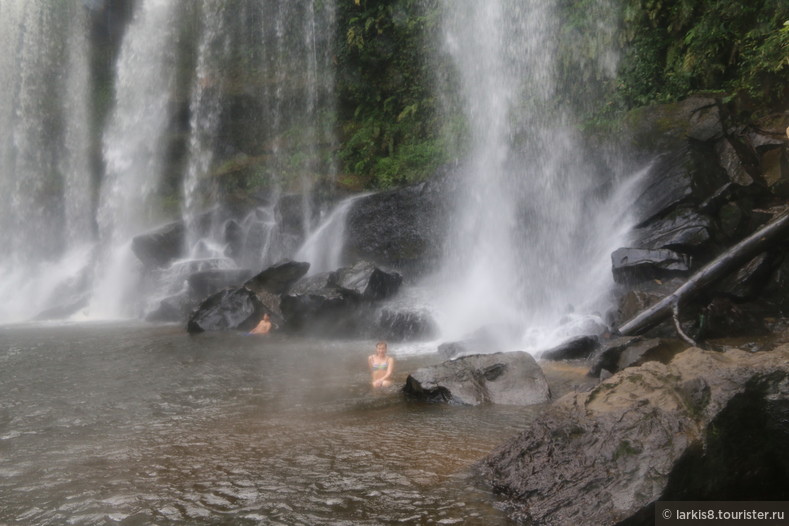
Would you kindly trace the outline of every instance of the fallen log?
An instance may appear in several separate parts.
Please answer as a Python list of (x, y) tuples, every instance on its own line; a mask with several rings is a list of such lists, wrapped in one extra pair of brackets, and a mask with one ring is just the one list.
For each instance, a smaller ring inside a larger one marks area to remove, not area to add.
[[(656, 304), (646, 309), (622, 325), (616, 332), (622, 335), (635, 335), (640, 334), (655, 326), (673, 314), (678, 318), (678, 312), (681, 304), (720, 279), (738, 269), (745, 263), (767, 248), (777, 239), (789, 232), (789, 209), (786, 209), (774, 218), (771, 222), (723, 253), (692, 276), (674, 292)], [(683, 339), (687, 338), (678, 328)]]

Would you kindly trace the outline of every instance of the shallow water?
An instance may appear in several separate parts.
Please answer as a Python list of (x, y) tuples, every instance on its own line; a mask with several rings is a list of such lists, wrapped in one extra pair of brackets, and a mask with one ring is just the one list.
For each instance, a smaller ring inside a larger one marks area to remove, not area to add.
[[(398, 390), (373, 394), (367, 384), (366, 358), (374, 342), (338, 342), (226, 333), (188, 336), (181, 327), (126, 323), (0, 327), (0, 524), (164, 525), (169, 524), (510, 524), (496, 500), (467, 476), (469, 466), (526, 425), (539, 408), (495, 407), (472, 408), (421, 404), (404, 400)], [(440, 360), (435, 354), (398, 356), (396, 344), (390, 348), (397, 361), (396, 385), (402, 385), (409, 371)]]

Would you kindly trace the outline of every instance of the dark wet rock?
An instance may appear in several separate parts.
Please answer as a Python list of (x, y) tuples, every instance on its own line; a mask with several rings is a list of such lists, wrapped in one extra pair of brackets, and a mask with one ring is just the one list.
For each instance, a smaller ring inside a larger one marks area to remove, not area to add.
[(635, 197), (633, 208), (638, 223), (643, 225), (651, 220), (661, 217), (679, 205), (697, 205), (730, 180), (720, 164), (715, 151), (715, 142), (723, 136), (722, 116), (715, 100), (701, 97), (692, 97), (678, 103), (650, 106), (634, 110), (627, 119), (628, 132), (633, 146), (643, 159), (652, 162), (644, 178), (641, 193)]
[(777, 262), (777, 267), (771, 276), (769, 282), (765, 287), (762, 294), (762, 298), (772, 306), (775, 312), (789, 312), (789, 257), (784, 253)]
[(144, 265), (151, 268), (164, 267), (183, 255), (186, 229), (183, 221), (177, 221), (136, 236), (132, 240), (131, 248), (133, 252)]
[(627, 131), (634, 146), (641, 151), (653, 154), (673, 150), (692, 139), (698, 142), (710, 142), (723, 136), (724, 129), (721, 112), (716, 100), (708, 97), (690, 97), (680, 102), (641, 107), (631, 111), (626, 120)]
[(728, 202), (720, 207), (718, 214), (718, 222), (719, 222), (722, 234), (728, 238), (736, 238), (745, 224), (745, 215), (741, 207), (735, 202)]
[(589, 376), (596, 377), (601, 377), (602, 372), (606, 370), (608, 377), (618, 370), (618, 363), (619, 357), (626, 348), (634, 343), (642, 341), (644, 338), (640, 336), (616, 336), (602, 342), (600, 346), (590, 359), (593, 364), (588, 373)]
[(358, 316), (359, 299), (336, 288), (328, 287), (301, 294), (287, 294), (282, 296), (280, 305), (285, 321), (285, 326), (288, 330), (303, 333), (334, 337), (339, 336), (352, 337), (358, 335), (364, 326), (363, 320)]
[(644, 310), (650, 307), (672, 293), (684, 283), (684, 280), (677, 278), (667, 280), (652, 280), (641, 282), (631, 287), (620, 297), (617, 315), (617, 319), (615, 325), (619, 325), (631, 319)]
[(691, 202), (693, 195), (693, 181), (685, 166), (687, 154), (685, 150), (675, 153), (665, 153), (659, 156), (650, 167), (641, 193), (634, 200), (634, 207), (640, 224), (644, 224), (657, 217), (679, 204)]
[(383, 339), (396, 342), (431, 339), (437, 336), (437, 327), (432, 317), (427, 311), (417, 310), (384, 308), (380, 312), (376, 328), (376, 334)]
[(487, 403), (518, 405), (531, 405), (545, 402), (550, 399), (550, 390), (542, 371), (532, 356), (527, 353), (519, 351), (515, 352), (468, 356), (417, 370), (408, 377), (403, 391), (409, 396), (420, 400), (465, 405), (476, 405)]
[(769, 331), (763, 322), (763, 314), (755, 310), (756, 306), (752, 304), (739, 304), (726, 297), (715, 297), (706, 306), (702, 308), (699, 317), (701, 321), (697, 337), (707, 339), (729, 337), (740, 337), (747, 336), (754, 337), (768, 335)]
[(210, 270), (204, 270), (193, 273), (186, 279), (193, 296), (199, 298), (204, 298), (225, 288), (240, 286), (243, 282), (251, 277), (255, 272), (249, 269), (212, 269)]
[(198, 333), (206, 331), (218, 331), (234, 329), (245, 331), (251, 330), (261, 319), (265, 309), (257, 294), (246, 287), (241, 287), (236, 289), (225, 289), (210, 296), (201, 303), (199, 307), (192, 312), (187, 324), (187, 332), (192, 333)]
[(721, 165), (731, 182), (739, 186), (749, 186), (754, 183), (754, 179), (751, 175), (755, 163), (752, 161), (749, 163), (743, 160), (753, 158), (746, 146), (732, 138), (725, 138), (716, 143), (715, 149)]
[(738, 350), (721, 353), (691, 349), (676, 356), (668, 365), (656, 362), (625, 370), (601, 383), (590, 392), (568, 394), (550, 406), (525, 430), (478, 464), (478, 472), (506, 502), (514, 521), (542, 525), (593, 524), (599, 526), (653, 524), (656, 501), (789, 500), (789, 455), (785, 452), (789, 437), (789, 346), (772, 351), (753, 354)]
[(360, 199), (353, 204), (347, 218), (345, 251), (349, 260), (367, 260), (409, 275), (419, 275), (433, 269), (441, 257), (441, 240), (444, 236), (448, 205), (451, 201), (450, 190), (446, 188), (446, 182), (451, 179), (445, 175), (446, 169), (426, 182), (374, 194)]
[(738, 301), (754, 300), (765, 288), (782, 259), (771, 253), (765, 252), (752, 259), (736, 272), (728, 276), (715, 286), (715, 291)]
[(688, 256), (668, 249), (653, 249), (619, 248), (611, 255), (614, 279), (619, 283), (631, 283), (653, 279), (663, 279), (688, 275), (690, 270), (690, 261)]
[(336, 272), (326, 272), (317, 275), (304, 277), (291, 286), (290, 291), (282, 296), (280, 305), (286, 328), (291, 331), (330, 336), (356, 336), (368, 322), (366, 315), (361, 317), (358, 309), (362, 301), (359, 296), (336, 287)]
[(579, 336), (571, 339), (541, 353), (539, 357), (545, 360), (566, 360), (587, 358), (601, 345), (598, 336), (588, 336)]
[(286, 260), (269, 267), (247, 281), (244, 286), (255, 292), (266, 291), (276, 294), (281, 294), (287, 292), (289, 288), (305, 275), (309, 271), (310, 264), (305, 262), (298, 262)]
[(402, 282), (402, 277), (399, 273), (384, 270), (367, 261), (361, 261), (350, 267), (346, 267), (336, 270), (334, 277), (334, 285), (345, 292), (366, 300), (379, 300), (391, 297), (398, 291)]
[(669, 338), (654, 338), (646, 339), (635, 336), (624, 336), (615, 338), (605, 343), (596, 354), (588, 375), (598, 377), (603, 369), (613, 374), (626, 368), (640, 365), (649, 361), (660, 361), (666, 363), (677, 353), (686, 348), (686, 344), (678, 340)]
[(745, 134), (749, 142), (757, 151), (761, 152), (773, 149), (785, 145), (786, 141), (785, 124), (781, 126), (767, 126), (766, 128), (761, 126), (753, 126), (749, 127)]
[(311, 276), (305, 276), (292, 285), (288, 292), (292, 295), (297, 295), (313, 293), (325, 289), (334, 287), (335, 281), (335, 273), (333, 272), (325, 272)]
[(702, 142), (711, 141), (723, 137), (724, 133), (724, 128), (720, 108), (716, 100), (712, 99), (703, 99), (689, 98), (679, 104), (689, 110), (688, 123), (686, 133), (689, 138)]
[(655, 221), (644, 227), (635, 230), (633, 234), (634, 240), (634, 246), (647, 249), (677, 249), (687, 252), (689, 248), (697, 248), (706, 244), (711, 238), (711, 233), (714, 227), (710, 218), (697, 212), (693, 209), (681, 208), (663, 219)]

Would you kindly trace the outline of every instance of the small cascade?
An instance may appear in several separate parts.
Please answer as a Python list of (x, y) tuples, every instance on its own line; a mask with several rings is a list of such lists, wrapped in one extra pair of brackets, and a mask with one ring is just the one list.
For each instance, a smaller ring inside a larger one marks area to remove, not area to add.
[(294, 259), (298, 261), (305, 261), (310, 263), (309, 275), (335, 270), (341, 267), (346, 263), (343, 259), (343, 252), (345, 240), (345, 229), (347, 217), (355, 201), (370, 194), (360, 194), (346, 199), (340, 202), (311, 234), (295, 254)]

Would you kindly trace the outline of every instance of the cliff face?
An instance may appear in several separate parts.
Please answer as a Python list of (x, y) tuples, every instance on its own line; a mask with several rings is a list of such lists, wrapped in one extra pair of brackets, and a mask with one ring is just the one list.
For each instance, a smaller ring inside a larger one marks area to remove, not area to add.
[(789, 438), (789, 345), (770, 352), (752, 354), (737, 350), (719, 353), (692, 348), (676, 356), (668, 365), (653, 362), (621, 372), (587, 393), (570, 393), (556, 402), (529, 428), (480, 463), (479, 471), (494, 490), (508, 499), (514, 517), (542, 524), (652, 524), (655, 500), (786, 500), (789, 496), (789, 454), (784, 446)]
[[(629, 142), (638, 160), (650, 164), (642, 182), (642, 190), (632, 206), (638, 223), (628, 246), (617, 250), (612, 257), (614, 277), (621, 284), (622, 298), (611, 323), (620, 325), (676, 289), (678, 285), (722, 252), (756, 231), (785, 207), (789, 177), (786, 127), (789, 123), (789, 113), (745, 125), (734, 123), (720, 100), (696, 97), (674, 104), (646, 107), (630, 113), (623, 143)], [(699, 337), (746, 336), (764, 332), (760, 319), (766, 316), (782, 316), (787, 304), (785, 248), (776, 242), (707, 292), (686, 314), (684, 320)]]

